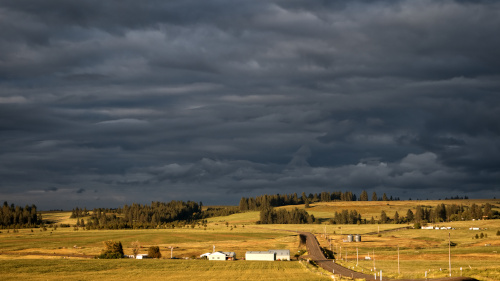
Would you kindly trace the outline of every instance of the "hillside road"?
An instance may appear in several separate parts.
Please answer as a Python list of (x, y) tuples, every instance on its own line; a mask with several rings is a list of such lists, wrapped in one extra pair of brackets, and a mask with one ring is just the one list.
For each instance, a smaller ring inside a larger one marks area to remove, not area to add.
[[(333, 262), (333, 260), (328, 260), (324, 255), (315, 236), (311, 233), (307, 232), (298, 232), (302, 239), (305, 238), (308, 254), (312, 260), (314, 260), (318, 265), (329, 272), (347, 277), (363, 279), (364, 277), (367, 281), (376, 280), (380, 280), (377, 275), (377, 279), (372, 275), (357, 272), (341, 266)], [(426, 280), (439, 281), (476, 281), (478, 280), (473, 278), (467, 277), (456, 277), (433, 279), (390, 279), (383, 276), (383, 280), (415, 281), (422, 281)]]

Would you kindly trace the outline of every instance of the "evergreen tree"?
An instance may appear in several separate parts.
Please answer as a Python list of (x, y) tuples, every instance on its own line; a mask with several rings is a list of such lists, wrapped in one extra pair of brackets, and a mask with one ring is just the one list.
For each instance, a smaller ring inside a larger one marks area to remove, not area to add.
[(380, 219), (381, 223), (386, 223), (388, 219), (387, 215), (386, 215), (385, 211), (382, 210), (381, 212)]
[(370, 201), (378, 201), (377, 195), (375, 191), (374, 191), (372, 195), (372, 200)]
[(360, 201), (368, 201), (368, 195), (366, 190), (363, 190), (360, 196)]
[(385, 201), (389, 201), (388, 197), (387, 197), (386, 193), (383, 193), (383, 195), (382, 200)]
[(412, 222), (414, 219), (414, 215), (411, 209), (408, 209), (406, 216), (406, 220), (409, 222)]
[(394, 223), (397, 223), (395, 224), (399, 223), (399, 215), (397, 211), (396, 210), (394, 217)]

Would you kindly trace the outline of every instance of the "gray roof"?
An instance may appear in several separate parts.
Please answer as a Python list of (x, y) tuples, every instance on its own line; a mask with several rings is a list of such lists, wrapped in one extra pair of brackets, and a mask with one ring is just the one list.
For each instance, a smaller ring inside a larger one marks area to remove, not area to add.
[(269, 252), (272, 252), (277, 254), (278, 255), (290, 255), (290, 250), (283, 249), (281, 250), (269, 250)]

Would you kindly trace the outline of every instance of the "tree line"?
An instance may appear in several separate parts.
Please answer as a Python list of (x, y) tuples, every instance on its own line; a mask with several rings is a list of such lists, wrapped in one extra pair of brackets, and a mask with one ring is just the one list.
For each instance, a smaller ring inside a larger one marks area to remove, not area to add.
[(112, 213), (107, 213), (100, 209), (94, 209), (85, 223), (82, 217), (79, 226), (89, 229), (116, 229), (139, 228), (150, 228), (165, 225), (177, 221), (192, 221), (200, 218), (202, 205), (191, 201), (184, 202), (175, 200), (168, 203), (152, 201), (151, 205), (144, 205), (135, 203), (130, 206), (125, 204), (122, 208), (112, 210)]
[(272, 207), (268, 206), (260, 211), (260, 220), (256, 223), (263, 224), (310, 224), (316, 221), (313, 215), (309, 215), (306, 210), (295, 208), (291, 211), (288, 211), (284, 209), (279, 209), (277, 210)]
[[(307, 196), (304, 191), (299, 197), (297, 193), (289, 194), (263, 195), (255, 197), (242, 197), (239, 203), (239, 207), (240, 211), (253, 211), (260, 210), (265, 206), (278, 207), (288, 205), (296, 205), (305, 204), (307, 208), (311, 203), (322, 202), (345, 201), (358, 201), (368, 201), (368, 193), (364, 190), (359, 197), (351, 191), (341, 192), (343, 191), (336, 191), (332, 192), (310, 193)], [(386, 201), (401, 200), (398, 198), (388, 197), (385, 193), (379, 198), (375, 192), (372, 193), (372, 201)]]
[(239, 212), (238, 207), (232, 206), (209, 207), (203, 210), (202, 202), (198, 203), (191, 201), (184, 202), (175, 200), (167, 203), (161, 202), (153, 202), (149, 205), (144, 205), (135, 203), (131, 205), (124, 205), (123, 207), (115, 209), (108, 209), (98, 208), (94, 209), (90, 212), (85, 209), (77, 208), (73, 209), (71, 217), (78, 219), (75, 226), (90, 229), (126, 229), (130, 228), (139, 229), (149, 228), (166, 227), (172, 228), (180, 226), (185, 226), (186, 224), (205, 223), (204, 219), (217, 216), (227, 216)]
[(30, 206), (26, 205), (25, 207), (17, 206), (13, 204), (10, 205), (5, 201), (0, 211), (0, 228), (11, 228), (36, 227), (42, 225), (42, 215), (37, 212), (37, 208), (34, 204)]
[(455, 204), (447, 205), (443, 203), (433, 208), (427, 206), (417, 205), (414, 213), (411, 209), (408, 209), (405, 215), (401, 215), (396, 211), (392, 218), (388, 216), (384, 209), (382, 210), (380, 216), (377, 220), (372, 216), (369, 220), (366, 218), (362, 219), (360, 214), (355, 210), (343, 210), (340, 212), (335, 212), (334, 218), (330, 219), (328, 223), (335, 224), (342, 224), (391, 223), (399, 224), (408, 223), (414, 223), (420, 225), (428, 223), (436, 223), (450, 221), (472, 220), (473, 219), (496, 219), (500, 218), (500, 213), (497, 211), (492, 209), (493, 206), (489, 203), (478, 205), (474, 203), (470, 206), (459, 205)]

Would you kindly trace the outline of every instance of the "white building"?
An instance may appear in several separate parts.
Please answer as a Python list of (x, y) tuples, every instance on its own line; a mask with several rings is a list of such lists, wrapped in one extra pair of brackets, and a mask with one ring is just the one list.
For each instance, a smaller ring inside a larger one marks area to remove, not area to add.
[(223, 252), (217, 251), (219, 252), (215, 252), (207, 256), (209, 260), (223, 261), (230, 260), (234, 260), (236, 259), (236, 255), (235, 252)]
[(290, 250), (269, 250), (269, 252), (274, 252), (275, 254), (275, 260), (288, 261), (290, 261)]
[(264, 261), (274, 261), (275, 259), (275, 254), (274, 252), (266, 251), (247, 251), (245, 255), (245, 259), (247, 260)]
[(245, 255), (245, 259), (247, 260), (268, 261), (272, 261), (279, 260), (283, 261), (285, 260), (289, 261), (290, 259), (290, 251), (288, 250), (270, 250), (266, 251), (247, 251)]

